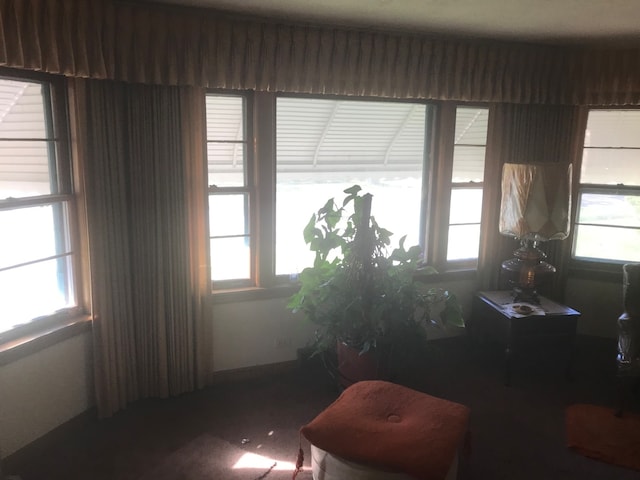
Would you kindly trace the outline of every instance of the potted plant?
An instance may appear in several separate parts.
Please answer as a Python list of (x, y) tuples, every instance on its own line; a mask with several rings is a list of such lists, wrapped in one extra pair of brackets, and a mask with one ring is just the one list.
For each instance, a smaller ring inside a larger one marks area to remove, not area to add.
[(300, 289), (290, 299), (288, 307), (294, 311), (302, 312), (306, 318), (317, 325), (314, 347), (315, 353), (335, 352), (337, 356), (337, 369), (342, 387), (358, 380), (389, 377), (393, 365), (401, 364), (403, 357), (425, 346), (427, 337), (426, 324), (464, 326), (460, 307), (454, 294), (444, 289), (424, 284), (425, 277), (437, 272), (422, 263), (422, 251), (418, 245), (405, 249), (405, 236), (399, 242), (399, 246), (388, 254), (392, 233), (378, 225), (371, 213), (372, 195), (362, 195), (360, 186), (355, 185), (344, 191), (346, 195), (340, 206), (331, 198), (313, 215), (304, 230), (304, 239), (315, 256), (313, 266), (304, 269), (299, 275)]

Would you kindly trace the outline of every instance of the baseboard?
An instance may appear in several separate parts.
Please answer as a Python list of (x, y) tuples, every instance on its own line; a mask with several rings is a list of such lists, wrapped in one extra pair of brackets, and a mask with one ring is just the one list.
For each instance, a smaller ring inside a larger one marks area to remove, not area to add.
[(253, 366), (243, 368), (218, 371), (211, 374), (210, 381), (210, 385), (218, 385), (226, 383), (254, 380), (268, 376), (278, 375), (292, 372), (297, 369), (300, 361), (294, 360), (263, 365)]

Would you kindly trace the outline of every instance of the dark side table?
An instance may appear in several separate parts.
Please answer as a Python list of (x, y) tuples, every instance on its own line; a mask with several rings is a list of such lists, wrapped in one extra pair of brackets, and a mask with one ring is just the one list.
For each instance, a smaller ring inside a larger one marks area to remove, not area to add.
[(545, 354), (548, 343), (559, 344), (565, 358), (565, 376), (571, 378), (572, 359), (578, 318), (582, 315), (578, 311), (540, 296), (540, 305), (527, 304), (535, 307), (531, 313), (527, 314), (518, 313), (514, 306), (513, 296), (511, 291), (484, 291), (476, 294), (473, 300), (472, 314), (467, 326), (474, 341), (496, 341), (505, 347), (505, 374), (504, 381), (507, 386), (511, 384), (512, 361), (515, 355), (523, 353), (527, 350)]

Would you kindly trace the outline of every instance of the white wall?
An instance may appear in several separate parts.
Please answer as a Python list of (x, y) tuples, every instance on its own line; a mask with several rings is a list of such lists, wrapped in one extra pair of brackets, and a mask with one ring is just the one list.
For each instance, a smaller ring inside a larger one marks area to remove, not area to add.
[(288, 361), (296, 359), (297, 349), (305, 345), (313, 336), (314, 326), (285, 308), (287, 298), (273, 299), (247, 302), (215, 304), (213, 308), (213, 360), (215, 372)]
[(565, 296), (565, 303), (581, 312), (581, 317), (578, 322), (578, 333), (609, 338), (617, 338), (617, 319), (623, 312), (623, 296), (621, 283), (578, 279), (573, 278), (568, 281)]
[[(303, 346), (313, 337), (314, 325), (285, 308), (287, 298), (274, 299), (249, 302), (216, 304), (213, 308), (213, 350), (214, 372), (295, 360), (297, 349)], [(442, 286), (456, 293), (462, 305), (464, 314), (469, 315), (474, 287), (473, 281), (442, 284)], [(431, 330), (429, 338), (436, 338), (463, 333), (458, 329), (446, 330)]]
[(92, 376), (91, 335), (87, 333), (76, 336), (21, 359), (0, 367), (0, 454), (7, 456), (65, 422), (82, 413), (92, 406)]

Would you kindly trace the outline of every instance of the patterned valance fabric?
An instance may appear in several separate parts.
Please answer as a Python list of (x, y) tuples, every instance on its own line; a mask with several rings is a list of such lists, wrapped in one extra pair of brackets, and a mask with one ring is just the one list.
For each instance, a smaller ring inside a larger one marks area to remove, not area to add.
[(291, 25), (230, 17), (203, 10), (170, 8), (97, 0), (3, 0), (0, 5), (0, 64), (73, 76), (147, 83), (277, 91), (394, 97), (549, 103), (566, 102), (572, 92), (563, 82), (563, 54), (553, 48), (450, 40), (438, 40), (417, 36), (376, 33), (335, 28)]
[(554, 104), (636, 104), (640, 102), (640, 50), (591, 50), (583, 48), (432, 38), (428, 36), (371, 32), (338, 28), (288, 24), (228, 16), (213, 11), (104, 0), (1, 0), (0, 5), (0, 65), (74, 76), (142, 83), (328, 94), (498, 102)]

